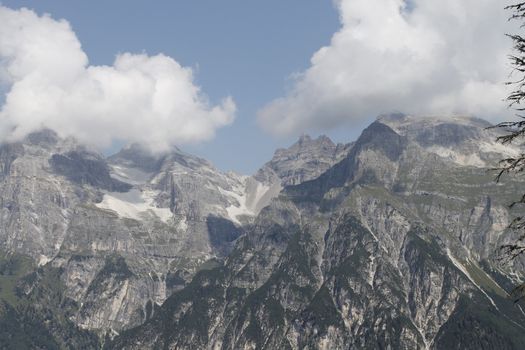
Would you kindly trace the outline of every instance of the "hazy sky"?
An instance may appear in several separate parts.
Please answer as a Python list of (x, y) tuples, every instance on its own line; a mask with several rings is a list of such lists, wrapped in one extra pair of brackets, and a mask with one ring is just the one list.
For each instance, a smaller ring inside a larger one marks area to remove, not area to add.
[[(516, 29), (506, 21), (505, 1), (495, 0), (412, 0), (409, 6), (402, 0), (273, 0), (260, 1), (230, 0), (154, 1), (4, 1), (0, 10), (0, 83), (8, 93), (0, 117), (0, 138), (17, 137), (43, 124), (107, 148), (126, 141), (141, 142), (155, 149), (162, 149), (173, 144), (210, 160), (221, 169), (250, 173), (270, 158), (275, 148), (289, 145), (301, 133), (326, 133), (337, 141), (351, 141), (377, 114), (397, 111), (418, 114), (473, 114), (496, 121), (508, 115), (502, 100), (506, 93), (503, 84), (510, 70), (506, 60), (510, 44), (503, 34)], [(19, 11), (22, 6), (35, 11)]]

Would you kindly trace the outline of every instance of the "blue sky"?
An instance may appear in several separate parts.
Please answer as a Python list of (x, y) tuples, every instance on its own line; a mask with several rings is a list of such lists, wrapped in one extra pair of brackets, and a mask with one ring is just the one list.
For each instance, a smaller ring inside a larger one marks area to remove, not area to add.
[(276, 148), (289, 146), (303, 131), (315, 136), (323, 132), (338, 142), (350, 142), (378, 115), (395, 111), (418, 115), (474, 115), (493, 121), (508, 119), (510, 114), (503, 100), (508, 92), (504, 84), (510, 71), (507, 58), (512, 44), (503, 34), (518, 30), (515, 23), (508, 23), (504, 6), (507, 0), (444, 0), (431, 2), (426, 0), (277, 0), (256, 1), (236, 0), (135, 1), (131, 0), (92, 1), (38, 0), (26, 1), (0, 0), (0, 88), (5, 94), (0, 113), (0, 139), (14, 140), (44, 126), (109, 151), (126, 142), (139, 142), (159, 151), (173, 145), (208, 159), (221, 169), (250, 174), (270, 158)]
[[(157, 1), (153, 2), (129, 0), (95, 1), (49, 1), (45, 0), (23, 1), (2, 0), (3, 5), (13, 8), (27, 7), (41, 14), (47, 11), (54, 19), (64, 18), (70, 22), (89, 58), (90, 64), (110, 65), (118, 52), (140, 53), (144, 51), (150, 55), (161, 53), (171, 56), (183, 65), (196, 68), (196, 81), (214, 103), (229, 94), (233, 97), (238, 108), (237, 117), (232, 124), (218, 130), (215, 139), (194, 145), (182, 145), (183, 150), (205, 157), (223, 170), (234, 170), (249, 175), (270, 158), (277, 147), (284, 147), (294, 142), (295, 135), (288, 137), (275, 137), (258, 127), (256, 121), (256, 111), (275, 97), (282, 96), (291, 75), (308, 67), (311, 55), (322, 46), (328, 44), (332, 35), (339, 27), (338, 13), (329, 0), (269, 0), (261, 1), (227, 0)], [(338, 135), (338, 139), (344, 139), (347, 135)]]

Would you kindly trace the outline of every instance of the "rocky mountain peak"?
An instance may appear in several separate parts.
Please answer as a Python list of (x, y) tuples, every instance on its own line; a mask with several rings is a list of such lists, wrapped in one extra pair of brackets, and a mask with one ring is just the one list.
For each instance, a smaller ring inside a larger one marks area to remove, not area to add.
[(351, 146), (350, 144), (344, 145), (340, 144), (336, 145), (328, 136), (322, 135), (315, 139), (311, 138), (309, 135), (303, 134), (295, 143), (288, 148), (276, 150), (273, 158), (260, 169), (255, 176), (259, 181), (274, 183), (279, 182), (282, 186), (295, 185), (316, 178), (330, 167), (345, 157)]
[(122, 150), (108, 158), (109, 163), (113, 165), (138, 169), (147, 173), (156, 173), (164, 169), (179, 168), (187, 168), (195, 170), (200, 168), (215, 169), (213, 165), (208, 161), (199, 157), (186, 153), (174, 145), (169, 150), (159, 153), (155, 153), (144, 147), (138, 144), (132, 144), (123, 148)]
[(515, 156), (521, 151), (513, 145), (502, 145), (496, 141), (502, 130), (488, 128), (493, 124), (479, 118), (468, 116), (435, 116), (421, 117), (398, 114), (378, 117), (377, 122), (388, 126), (397, 133), (428, 151), (457, 164), (481, 167), (492, 167), (502, 158)]
[[(337, 145), (324, 135), (315, 139), (305, 135), (287, 149), (281, 149), (253, 178), (219, 171), (207, 161), (175, 149), (158, 156), (134, 144), (109, 158), (44, 132), (29, 141), (0, 146), (0, 283), (5, 279), (2, 251), (29, 255), (34, 263), (31, 278), (24, 278), (16, 293), (5, 294), (10, 282), (0, 292), (36, 309), (8, 315), (31, 315), (37, 325), (78, 348), (102, 348), (79, 345), (83, 334), (61, 332), (65, 329), (84, 329), (96, 345), (105, 334), (115, 334), (107, 348), (220, 348), (231, 349), (258, 348), (374, 348), (381, 344), (390, 348), (450, 349), (459, 329), (479, 341), (461, 343), (461, 348), (513, 348), (501, 342), (510, 339), (523, 349), (523, 315), (506, 297), (513, 278), (523, 270), (524, 260), (504, 271), (494, 264), (494, 252), (504, 241), (503, 231), (513, 215), (507, 207), (511, 197), (523, 189), (523, 180), (509, 177), (506, 191), (488, 175), (484, 164), (472, 167), (472, 159), (484, 162), (492, 151), (496, 160), (499, 145), (491, 143), (483, 123), (471, 118), (419, 118), (396, 115), (381, 118), (371, 124), (353, 144)], [(0, 311), (0, 325), (15, 324)], [(53, 304), (46, 296), (58, 296)]]
[(354, 146), (356, 149), (371, 148), (382, 151), (389, 159), (396, 160), (402, 153), (407, 143), (406, 138), (396, 132), (396, 131), (386, 124), (376, 121), (364, 130)]
[(147, 172), (159, 171), (163, 160), (166, 156), (166, 154), (155, 154), (146, 148), (138, 144), (134, 143), (123, 148), (117, 153), (109, 157), (108, 159), (110, 163), (136, 168), (140, 169)]
[(430, 116), (422, 115), (410, 115), (399, 113), (380, 115), (376, 120), (382, 123), (387, 124), (394, 129), (401, 129), (404, 127), (412, 128), (417, 125), (419, 126), (424, 125), (437, 125), (445, 123), (454, 124), (468, 125), (472, 127), (483, 128), (491, 126), (492, 124), (485, 120), (473, 116), (465, 115), (434, 115)]
[(42, 130), (30, 133), (31, 134), (27, 135), (24, 141), (30, 144), (38, 146), (55, 146), (59, 142), (60, 138), (56, 132), (50, 129), (42, 129)]
[[(505, 191), (482, 166), (474, 166), (459, 155), (478, 154), (473, 147), (487, 147), (483, 154), (495, 151), (496, 145), (477, 137), (485, 128), (476, 119), (420, 119), (396, 115), (373, 122), (335, 165), (333, 148), (329, 151), (310, 138), (303, 137), (288, 149), (280, 150), (256, 175), (292, 184), (299, 179), (312, 179), (295, 186), (288, 186), (255, 218), (254, 225), (245, 225), (246, 233), (236, 240), (232, 253), (221, 266), (198, 274), (182, 291), (169, 297), (156, 314), (139, 327), (116, 337), (111, 346), (117, 349), (162, 348), (237, 349), (259, 348), (320, 349), (360, 348), (461, 349), (495, 348), (520, 349), (525, 345), (523, 312), (509, 301), (507, 292), (516, 271), (522, 278), (523, 260), (508, 270), (499, 269), (494, 253), (505, 239), (502, 233), (509, 221), (508, 194), (523, 187), (523, 179), (511, 177)], [(319, 175), (313, 169), (328, 169)]]
[(312, 140), (310, 135), (303, 133), (299, 138), (297, 142), (298, 144), (299, 142), (299, 144), (308, 142)]
[(491, 133), (486, 129), (492, 125), (484, 120), (469, 116), (419, 116), (401, 115), (397, 114), (395, 115), (388, 115), (379, 117), (377, 121), (383, 124), (387, 125), (401, 135), (406, 136), (407, 138), (416, 140), (424, 145), (437, 144), (449, 145), (458, 144), (473, 139), (480, 139)]
[(289, 155), (294, 152), (299, 154), (306, 153), (310, 151), (314, 151), (314, 152), (318, 149), (331, 150), (335, 149), (336, 145), (329, 137), (325, 135), (321, 135), (314, 139), (310, 136), (306, 134), (304, 134), (299, 137), (298, 141), (291, 146), (287, 149), (278, 149), (275, 153), (274, 157), (278, 156), (278, 153), (281, 153)]
[(81, 185), (89, 185), (99, 189), (120, 192), (127, 192), (131, 187), (131, 185), (112, 178), (110, 174), (110, 169), (105, 160), (100, 154), (90, 152), (84, 149), (78, 149), (61, 154), (53, 154), (49, 160), (50, 165), (55, 173), (64, 176), (74, 183)]

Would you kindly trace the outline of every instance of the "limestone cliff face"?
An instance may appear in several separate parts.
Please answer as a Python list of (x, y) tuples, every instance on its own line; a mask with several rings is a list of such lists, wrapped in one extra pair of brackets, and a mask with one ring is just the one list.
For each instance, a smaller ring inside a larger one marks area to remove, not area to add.
[[(134, 144), (108, 158), (82, 146), (72, 139), (62, 139), (53, 131), (46, 130), (29, 135), (24, 141), (0, 146), (0, 233), (1, 251), (31, 256), (37, 266), (46, 266), (58, 270), (65, 287), (64, 295), (78, 306), (71, 311), (70, 319), (81, 328), (95, 331), (102, 335), (142, 324), (168, 296), (184, 287), (198, 270), (213, 267), (228, 255), (238, 237), (244, 234), (245, 228), (282, 188), (281, 178), (275, 174), (269, 181), (260, 181), (253, 177), (220, 172), (207, 161), (185, 153), (176, 148), (163, 154), (154, 154)], [(317, 163), (311, 163), (300, 171), (317, 172)], [(333, 153), (336, 147), (327, 139), (322, 142)], [(331, 156), (327, 166), (337, 160)]]
[(309, 135), (302, 135), (297, 142), (287, 149), (277, 149), (272, 159), (267, 163), (256, 173), (255, 178), (263, 182), (278, 182), (283, 186), (296, 185), (309, 180), (315, 179), (329, 168), (345, 157), (352, 145), (353, 144), (334, 144), (328, 137), (323, 135), (314, 140)]
[[(522, 348), (525, 342), (522, 331), (525, 324), (524, 314), (506, 298), (512, 279), (522, 271), (522, 262), (517, 261), (514, 266), (499, 266), (495, 260), (498, 246), (510, 236), (502, 234), (512, 215), (506, 203), (523, 188), (523, 181), (511, 177), (503, 184), (494, 183), (493, 174), (486, 172), (497, 158), (516, 149), (490, 145), (495, 135), (484, 129), (486, 124), (470, 119), (427, 119), (425, 128), (410, 128), (413, 118), (397, 116), (379, 119), (367, 129), (343, 159), (316, 178), (288, 187), (262, 211), (237, 242), (232, 252), (221, 266), (198, 273), (188, 286), (169, 297), (153, 317), (140, 327), (124, 332), (110, 344), (116, 348), (136, 348), (269, 349), (417, 348), (424, 349)], [(448, 148), (453, 155), (434, 148), (436, 143)], [(476, 148), (471, 145), (482, 141), (489, 145)], [(477, 162), (464, 161), (475, 156)]]
[[(514, 214), (507, 205), (525, 189), (523, 180), (512, 176), (497, 184), (489, 170), (500, 158), (520, 151), (494, 143), (496, 132), (485, 129), (488, 123), (472, 118), (418, 118), (399, 115), (382, 117), (368, 127), (354, 144), (336, 145), (324, 136), (314, 140), (305, 136), (287, 150), (278, 150), (273, 159), (252, 177), (220, 172), (208, 162), (175, 149), (159, 156), (131, 145), (109, 159), (49, 131), (33, 134), (22, 142), (0, 146), (0, 237), (3, 251), (31, 256), (34, 264), (9, 295), (11, 304), (30, 305), (31, 315), (42, 315), (41, 328), (59, 345), (71, 339), (85, 348), (260, 349), (341, 349), (345, 348), (426, 349), (478, 348), (518, 349), (524, 347), (525, 314), (505, 297), (514, 283), (522, 278), (523, 259), (504, 266), (497, 263), (498, 246), (513, 239), (513, 232), (503, 232)], [(25, 308), (5, 306), (6, 313), (19, 324), (29, 312)], [(0, 282), (12, 278), (4, 276), (0, 254)]]
[(207, 162), (176, 150), (157, 157), (137, 147), (131, 147), (108, 159), (78, 144), (72, 139), (62, 140), (52, 131), (46, 130), (31, 135), (22, 142), (2, 145), (0, 149), (0, 238), (1, 250), (31, 256), (37, 265), (48, 265), (60, 270), (66, 296), (80, 306), (72, 319), (83, 328), (105, 332), (110, 329), (118, 331), (144, 322), (155, 307), (159, 305), (174, 291), (182, 288), (205, 262), (212, 266), (216, 259), (220, 260), (230, 251), (233, 243), (243, 232), (242, 222), (252, 220), (256, 213), (257, 201), (267, 188), (252, 178), (221, 173)]

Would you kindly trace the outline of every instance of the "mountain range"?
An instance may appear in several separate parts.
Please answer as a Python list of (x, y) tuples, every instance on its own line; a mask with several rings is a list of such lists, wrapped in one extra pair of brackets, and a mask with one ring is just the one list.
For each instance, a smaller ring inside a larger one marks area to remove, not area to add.
[(519, 146), (497, 144), (498, 131), (482, 120), (470, 117), (417, 117), (397, 114), (378, 117), (354, 143), (334, 144), (326, 135), (313, 139), (305, 134), (288, 149), (281, 149), (251, 177), (220, 171), (207, 161), (175, 148), (157, 155), (138, 145), (130, 145), (108, 158), (70, 138), (62, 138), (49, 129), (34, 133), (19, 142), (0, 145), (0, 349), (457, 349), (520, 349), (525, 347), (525, 311), (508, 294), (524, 279), (524, 258), (502, 263), (499, 246), (514, 241), (520, 234), (506, 228), (521, 208), (508, 206), (525, 191), (525, 180), (512, 174), (496, 183), (493, 169), (502, 158), (521, 154)]

